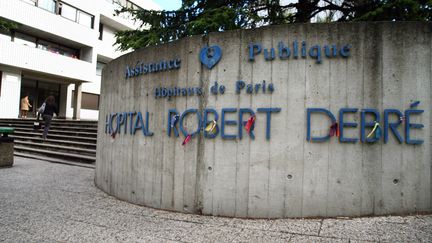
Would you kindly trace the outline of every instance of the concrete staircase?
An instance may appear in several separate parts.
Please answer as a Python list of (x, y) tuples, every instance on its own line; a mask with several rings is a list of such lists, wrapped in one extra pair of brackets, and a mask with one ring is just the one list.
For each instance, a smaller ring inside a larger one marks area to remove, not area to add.
[(39, 121), (42, 125), (42, 129), (38, 130), (33, 130), (33, 123), (36, 119), (0, 119), (0, 127), (12, 127), (16, 130), (12, 136), (15, 140), (14, 155), (17, 156), (32, 158), (53, 162), (90, 167), (94, 168), (96, 153), (97, 125), (97, 121), (53, 120), (46, 140), (42, 141), (43, 121)]

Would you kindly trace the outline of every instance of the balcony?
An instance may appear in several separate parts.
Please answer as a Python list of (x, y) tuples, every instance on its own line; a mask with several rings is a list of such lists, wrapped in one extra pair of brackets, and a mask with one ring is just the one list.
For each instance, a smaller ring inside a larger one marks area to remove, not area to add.
[(107, 41), (99, 41), (99, 44), (98, 44), (96, 49), (99, 56), (101, 56), (109, 60), (104, 60), (106, 61), (118, 58), (120, 56), (128, 53), (132, 51), (117, 51), (115, 46), (112, 45), (113, 41), (112, 43)]
[(22, 69), (54, 76), (58, 78), (72, 81), (87, 82), (92, 82), (95, 74), (95, 65), (91, 63), (50, 52), (4, 40), (0, 40), (0, 64), (15, 67)]
[(107, 24), (113, 27), (118, 30), (136, 29), (139, 28), (139, 24), (134, 22), (129, 14), (125, 14), (125, 13), (120, 16), (114, 15), (115, 11), (119, 7), (114, 4), (110, 1), (100, 1), (99, 9), (100, 13), (100, 22)]
[(88, 46), (94, 46), (98, 38), (98, 31), (77, 23), (46, 10), (21, 1), (15, 1), (0, 1), (0, 15), (4, 18), (12, 20), (26, 26), (36, 32), (37, 31), (43, 32), (51, 38), (60, 41), (65, 39)]

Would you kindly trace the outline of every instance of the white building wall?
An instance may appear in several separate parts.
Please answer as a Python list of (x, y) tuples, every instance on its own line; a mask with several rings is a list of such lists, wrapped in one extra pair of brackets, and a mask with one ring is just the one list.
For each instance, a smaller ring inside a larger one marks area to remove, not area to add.
[(98, 120), (99, 111), (97, 110), (91, 110), (85, 109), (81, 109), (81, 118), (82, 116), (81, 120)]
[[(2, 91), (8, 90), (6, 98), (2, 97), (0, 101), (0, 118), (7, 117), (18, 117), (19, 111), (19, 102), (21, 86), (21, 72), (33, 72), (54, 81), (56, 80), (67, 85), (61, 95), (67, 98), (61, 97), (61, 106), (66, 105), (65, 114), (67, 118), (73, 118), (72, 99), (72, 92), (76, 82), (82, 82), (82, 93), (100, 94), (101, 77), (96, 75), (96, 65), (97, 61), (107, 62), (126, 53), (116, 50), (115, 44), (115, 33), (119, 30), (136, 29), (140, 24), (122, 16), (114, 16), (114, 10), (119, 7), (108, 0), (94, 0), (90, 1), (80, 0), (61, 0), (65, 3), (94, 16), (94, 24), (92, 29), (56, 14), (19, 0), (7, 1), (0, 0), (0, 17), (19, 23), (26, 33), (67, 46), (81, 49), (80, 60), (70, 58), (9, 41), (8, 37), (0, 38), (0, 64), (16, 68), (19, 72), (18, 81), (8, 77), (10, 82), (3, 81), (4, 85), (8, 85)], [(98, 119), (98, 110), (81, 109), (81, 119)], [(160, 9), (160, 7), (149, 0), (136, 0), (132, 2), (146, 9)], [(102, 40), (99, 40), (99, 23), (102, 23), (104, 27)]]
[(0, 99), (0, 118), (17, 118), (19, 115), (20, 98), (21, 82), (21, 72), (16, 72), (2, 71), (2, 77)]
[(116, 41), (115, 34), (117, 30), (111, 26), (107, 25), (109, 24), (104, 24), (103, 29), (103, 36), (102, 40), (99, 40), (97, 47), (97, 53), (105, 58), (110, 58), (110, 59), (119, 57), (120, 56), (129, 52), (129, 51), (124, 52), (116, 50), (118, 45), (114, 46), (114, 44)]
[(95, 72), (95, 64), (49, 52), (32, 47), (26, 46), (18, 43), (0, 39), (0, 63), (6, 65), (26, 70), (30, 70), (46, 74), (54, 75), (61, 79), (66, 80), (64, 79), (78, 80), (90, 82), (93, 80), (93, 76)]
[[(50, 34), (88, 46), (94, 46), (98, 37), (98, 32), (92, 29), (55, 14), (48, 11), (18, 0), (10, 1), (4, 1), (0, 1), (0, 16), (4, 18), (9, 19), (29, 27), (46, 32)], [(80, 2), (86, 2), (85, 0)], [(94, 13), (90, 13), (96, 16)]]
[[(101, 78), (100, 76), (95, 75), (94, 82), (88, 83), (83, 83), (82, 86), (82, 92), (96, 94), (100, 94)], [(73, 116), (72, 99), (72, 93), (75, 89), (75, 86), (76, 85), (72, 84), (68, 86), (67, 93), (67, 102), (66, 117), (70, 118), (71, 117)], [(97, 110), (82, 109), (84, 108), (81, 109), (81, 115), (82, 119), (89, 120), (96, 120), (98, 119), (99, 111)]]

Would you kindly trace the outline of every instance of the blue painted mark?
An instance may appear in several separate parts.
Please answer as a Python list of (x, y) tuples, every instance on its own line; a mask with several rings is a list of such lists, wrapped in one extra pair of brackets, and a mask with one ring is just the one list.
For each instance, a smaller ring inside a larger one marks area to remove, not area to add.
[(217, 45), (212, 45), (214, 46), (205, 47), (201, 49), (200, 54), (200, 59), (201, 63), (205, 65), (208, 69), (211, 69), (218, 63), (222, 56), (222, 49)]
[(418, 106), (420, 103), (420, 101), (417, 101), (413, 102), (411, 105), (410, 103), (410, 108), (414, 108)]

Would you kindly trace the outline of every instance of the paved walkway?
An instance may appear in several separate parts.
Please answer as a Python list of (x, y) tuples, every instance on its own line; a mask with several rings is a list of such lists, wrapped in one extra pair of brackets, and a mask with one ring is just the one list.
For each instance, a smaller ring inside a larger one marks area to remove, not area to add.
[(146, 208), (120, 201), (98, 190), (93, 183), (94, 169), (71, 166), (15, 157), (15, 167), (0, 169), (0, 241), (13, 242), (356, 242), (369, 241), (392, 242), (432, 242), (432, 215), (400, 217), (382, 217), (346, 219), (314, 219), (248, 220), (181, 214)]

